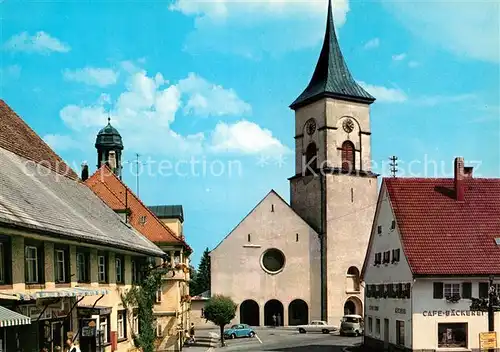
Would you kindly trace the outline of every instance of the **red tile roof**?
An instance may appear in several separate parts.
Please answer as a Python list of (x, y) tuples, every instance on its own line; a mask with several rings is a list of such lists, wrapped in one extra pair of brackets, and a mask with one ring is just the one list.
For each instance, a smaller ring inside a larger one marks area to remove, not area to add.
[[(185, 241), (177, 237), (170, 228), (161, 221), (156, 216), (111, 170), (107, 165), (104, 165), (84, 183), (91, 189), (111, 208), (115, 210), (124, 210), (127, 208), (130, 210), (129, 223), (138, 231), (151, 241), (157, 244), (174, 244), (183, 245), (189, 252), (191, 249)], [(142, 216), (146, 216), (146, 221), (143, 225), (140, 220)]]
[(495, 242), (495, 238), (500, 238), (500, 179), (467, 178), (463, 180), (465, 187), (465, 202), (455, 201), (454, 179), (408, 178), (384, 178), (382, 188), (386, 187), (400, 233), (403, 250), (414, 275), (500, 275), (500, 247)]
[(76, 180), (78, 176), (51, 148), (23, 121), (4, 101), (0, 99), (0, 148), (7, 150), (16, 154), (35, 163), (46, 167), (60, 174)]

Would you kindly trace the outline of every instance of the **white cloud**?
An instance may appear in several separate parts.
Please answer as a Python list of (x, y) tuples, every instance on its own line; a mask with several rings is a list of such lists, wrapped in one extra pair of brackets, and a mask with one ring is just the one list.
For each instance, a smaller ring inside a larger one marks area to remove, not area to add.
[(408, 67), (413, 68), (419, 67), (420, 65), (420, 63), (416, 61), (412, 61), (414, 60), (410, 61), (409, 60)]
[(242, 120), (233, 124), (227, 124), (222, 122), (218, 123), (212, 135), (211, 149), (217, 152), (235, 152), (247, 154), (263, 154), (263, 153), (279, 155), (286, 154), (291, 151), (286, 147), (277, 139), (273, 136), (270, 130), (261, 128), (260, 126), (252, 122), (246, 120)]
[(236, 116), (250, 114), (252, 109), (250, 105), (240, 99), (234, 90), (230, 89), (225, 89), (219, 85), (212, 84), (194, 73), (190, 73), (187, 78), (179, 81), (178, 86), (181, 92), (188, 96), (186, 105), (184, 107), (184, 113), (200, 116), (218, 116), (231, 115)]
[(479, 60), (498, 63), (500, 59), (500, 15), (500, 3), (494, 0), (476, 1), (454, 1), (450, 0), (432, 1), (419, 0), (415, 1), (386, 1), (382, 3), (396, 16), (401, 23), (412, 31), (416, 38), (424, 40), (457, 55)]
[(58, 39), (51, 36), (47, 33), (43, 31), (40, 31), (33, 35), (31, 37), (28, 32), (23, 32), (13, 36), (4, 44), (5, 48), (12, 51), (18, 51), (32, 53), (39, 53), (46, 54), (53, 52), (65, 53), (70, 51), (71, 49), (68, 45), (62, 42)]
[[(270, 131), (261, 129), (258, 125), (247, 121), (246, 125), (241, 122), (232, 125), (219, 122), (213, 131), (211, 140), (207, 140), (205, 136), (209, 131), (201, 131), (194, 133), (180, 133), (172, 128), (173, 123), (184, 116), (183, 111), (193, 115), (210, 116), (240, 115), (251, 112), (250, 105), (241, 100), (234, 91), (211, 83), (193, 73), (175, 84), (171, 84), (159, 73), (150, 76), (143, 70), (137, 70), (129, 75), (124, 91), (113, 102), (108, 94), (102, 94), (93, 105), (67, 105), (60, 112), (60, 117), (66, 125), (75, 132), (74, 136), (85, 136), (90, 140), (106, 123), (109, 115), (112, 125), (118, 129), (122, 136), (127, 149), (138, 153), (172, 155), (198, 154), (207, 151), (219, 153), (240, 151), (245, 153), (258, 152), (275, 152), (279, 147), (284, 148), (278, 140), (273, 137)], [(69, 144), (70, 136), (48, 136), (47, 140), (61, 148)], [(105, 108), (103, 104), (111, 104), (110, 108)]]
[[(294, 50), (313, 47), (320, 42), (324, 34), (326, 19), (327, 0), (315, 0), (311, 1), (295, 0), (176, 0), (170, 8), (174, 11), (178, 11), (186, 15), (195, 17), (195, 30), (187, 37), (186, 50), (196, 52), (206, 50), (211, 51), (215, 50), (239, 55), (249, 58), (258, 59), (263, 54), (280, 54)], [(346, 15), (349, 10), (348, 0), (333, 1), (335, 25), (340, 28), (346, 21)]]
[(414, 103), (418, 105), (425, 106), (435, 106), (448, 103), (458, 103), (460, 102), (476, 100), (477, 96), (471, 93), (466, 93), (468, 94), (447, 95), (424, 96), (414, 99)]
[(117, 83), (119, 73), (109, 68), (102, 68), (86, 67), (79, 69), (75, 70), (71, 70), (67, 69), (63, 71), (63, 75), (66, 80), (78, 82), (83, 83), (89, 85), (93, 85), (103, 87)]
[(365, 43), (364, 48), (365, 49), (371, 49), (379, 47), (380, 43), (380, 42), (379, 38), (374, 38)]
[(378, 102), (395, 103), (401, 103), (407, 101), (408, 99), (407, 95), (399, 88), (389, 88), (382, 86), (378, 86), (365, 83), (366, 82), (359, 81), (358, 83), (367, 91), (376, 98)]
[(406, 53), (402, 53), (401, 54), (393, 55), (392, 58), (394, 61), (401, 61), (405, 59), (407, 55)]
[(44, 140), (52, 149), (57, 150), (65, 150), (78, 148), (79, 144), (76, 140), (71, 137), (66, 135), (52, 134), (48, 134), (43, 137)]

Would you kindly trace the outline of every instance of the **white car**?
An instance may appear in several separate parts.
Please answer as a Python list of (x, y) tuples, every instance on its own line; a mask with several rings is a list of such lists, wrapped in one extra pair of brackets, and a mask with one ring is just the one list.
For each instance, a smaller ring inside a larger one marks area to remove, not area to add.
[(301, 325), (297, 327), (299, 333), (314, 332), (320, 332), (326, 334), (338, 330), (338, 328), (334, 326), (330, 325), (328, 325), (328, 323), (324, 321), (315, 320), (310, 323), (311, 324), (305, 325)]

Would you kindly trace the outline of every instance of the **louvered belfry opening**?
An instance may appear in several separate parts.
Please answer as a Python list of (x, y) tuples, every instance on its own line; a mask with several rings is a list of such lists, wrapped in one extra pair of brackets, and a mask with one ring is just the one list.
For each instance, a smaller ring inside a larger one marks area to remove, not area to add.
[(353, 143), (350, 141), (345, 141), (342, 145), (342, 169), (345, 171), (351, 171), (355, 170), (355, 150)]
[(306, 168), (306, 173), (310, 173), (312, 169), (313, 170), (317, 170), (317, 148), (315, 143), (313, 142), (312, 142), (307, 146), (305, 155), (306, 159), (306, 163), (309, 167)]

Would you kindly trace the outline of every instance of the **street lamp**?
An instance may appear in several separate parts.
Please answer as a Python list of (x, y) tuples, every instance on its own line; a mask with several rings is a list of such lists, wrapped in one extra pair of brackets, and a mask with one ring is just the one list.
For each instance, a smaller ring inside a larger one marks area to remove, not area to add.
[[(493, 283), (494, 279), (494, 275), (490, 275), (489, 279), (488, 298), (472, 298), (472, 303), (470, 307), (470, 311), (479, 311), (488, 313), (488, 332), (495, 332), (494, 321), (494, 312), (500, 311), (499, 299), (497, 294), (496, 289)], [(488, 351), (492, 352), (495, 350), (491, 349)]]

